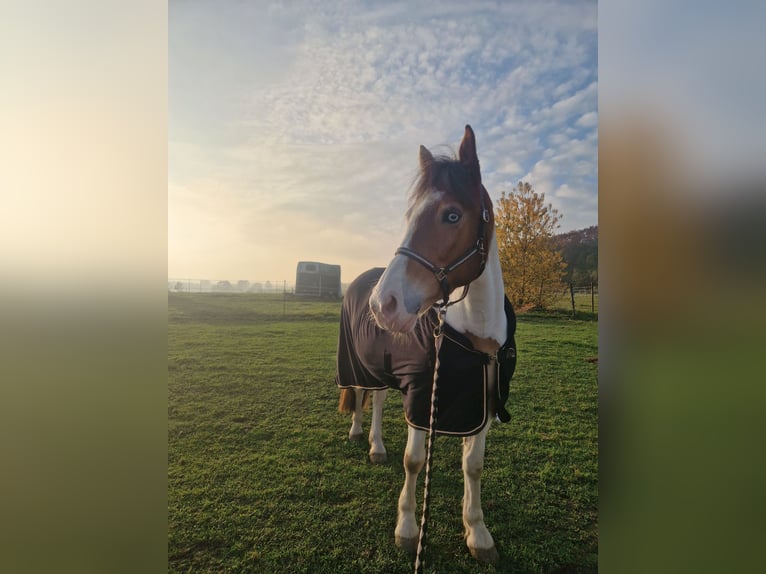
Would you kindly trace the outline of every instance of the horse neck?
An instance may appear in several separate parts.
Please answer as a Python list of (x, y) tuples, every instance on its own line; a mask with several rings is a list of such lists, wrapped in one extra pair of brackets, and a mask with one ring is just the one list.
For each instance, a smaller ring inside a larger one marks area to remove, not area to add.
[(504, 310), (504, 287), (496, 240), (493, 232), (489, 243), (486, 266), (482, 274), (471, 283), (466, 297), (448, 308), (445, 321), (455, 329), (469, 337), (476, 348), (493, 354), (505, 341), (507, 333), (507, 322)]

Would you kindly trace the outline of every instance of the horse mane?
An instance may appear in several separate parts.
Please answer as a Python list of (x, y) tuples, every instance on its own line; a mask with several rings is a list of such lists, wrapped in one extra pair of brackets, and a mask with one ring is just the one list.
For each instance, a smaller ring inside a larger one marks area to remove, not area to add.
[(473, 180), (468, 170), (459, 159), (453, 155), (442, 155), (435, 156), (427, 170), (420, 170), (412, 188), (409, 198), (409, 207), (435, 189), (449, 193), (455, 197), (460, 203), (466, 206), (473, 204), (476, 200)]

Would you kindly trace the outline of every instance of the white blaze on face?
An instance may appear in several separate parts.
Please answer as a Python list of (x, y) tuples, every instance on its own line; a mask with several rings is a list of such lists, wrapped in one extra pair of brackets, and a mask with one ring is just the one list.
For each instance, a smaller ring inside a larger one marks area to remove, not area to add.
[(429, 191), (425, 197), (421, 198), (418, 202), (411, 206), (406, 220), (407, 226), (401, 245), (405, 246), (409, 246), (415, 231), (416, 225), (419, 221), (423, 212), (433, 205), (443, 201), (445, 194), (443, 191)]
[[(407, 267), (410, 259), (402, 255), (396, 255), (385, 270), (370, 297), (370, 307), (376, 321), (381, 328), (397, 332), (407, 332), (412, 330), (417, 320), (420, 311), (424, 309), (423, 301), (429, 291), (433, 290), (433, 286), (422, 284), (422, 278), (416, 280), (407, 275)], [(412, 206), (409, 211), (405, 233), (401, 245), (409, 246), (422, 214), (427, 208), (443, 199), (444, 192), (432, 192)]]

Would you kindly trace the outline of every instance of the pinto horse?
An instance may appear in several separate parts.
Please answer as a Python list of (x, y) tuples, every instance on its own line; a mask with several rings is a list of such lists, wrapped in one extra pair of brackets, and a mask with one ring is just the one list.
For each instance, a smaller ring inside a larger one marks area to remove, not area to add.
[[(408, 203), (405, 237), (389, 266), (366, 271), (349, 286), (343, 301), (338, 349), (336, 383), (342, 389), (339, 410), (353, 413), (349, 439), (361, 440), (363, 404), (371, 392), (373, 402), (369, 457), (375, 464), (386, 461), (381, 429), (382, 407), (389, 387), (402, 391), (409, 432), (404, 457), (405, 482), (399, 499), (395, 543), (411, 553), (417, 549), (419, 529), (416, 519), (416, 481), (426, 459), (425, 439), (429, 426), (434, 369), (437, 364), (438, 413), (434, 429), (437, 434), (463, 437), (462, 465), (464, 476), (463, 520), (467, 547), (479, 562), (494, 562), (499, 558), (492, 536), (485, 525), (480, 499), (480, 482), (487, 432), (494, 417), (506, 423), (511, 418), (504, 407), (516, 361), (514, 333), (517, 320), (505, 295), (495, 235), (491, 200), (482, 183), (473, 130), (467, 125), (457, 158), (435, 157), (423, 146), (419, 150), (420, 172)], [(447, 306), (438, 357), (433, 333), (437, 323), (436, 303), (446, 304), (454, 290), (463, 287), (462, 295)]]

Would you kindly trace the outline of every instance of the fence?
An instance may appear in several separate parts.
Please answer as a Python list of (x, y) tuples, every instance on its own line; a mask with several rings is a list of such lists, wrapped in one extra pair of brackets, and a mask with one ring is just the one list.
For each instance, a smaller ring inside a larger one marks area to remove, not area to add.
[(284, 280), (267, 280), (257, 281), (241, 280), (235, 281), (180, 278), (168, 278), (167, 291), (180, 292), (212, 293), (216, 292), (225, 293), (294, 293), (295, 285)]
[(583, 299), (589, 298), (590, 313), (595, 313), (597, 309), (598, 284), (594, 282), (584, 286), (575, 286), (573, 283), (569, 283), (566, 293), (571, 301), (571, 306), (572, 316), (575, 317), (578, 306), (582, 311), (583, 303)]
[[(241, 280), (235, 281), (180, 278), (168, 278), (167, 287), (168, 291), (177, 292), (210, 293), (250, 293), (295, 294), (295, 283), (289, 283), (285, 280), (265, 280), (257, 281)], [(557, 305), (571, 305), (572, 315), (575, 316), (577, 311), (589, 311), (594, 314), (598, 308), (598, 283), (592, 283), (588, 285), (579, 285), (569, 284), (561, 297), (566, 299), (566, 303), (561, 302)], [(345, 284), (342, 289), (345, 291)]]

